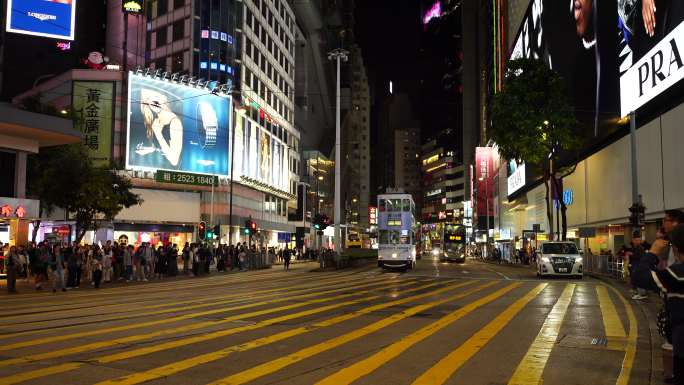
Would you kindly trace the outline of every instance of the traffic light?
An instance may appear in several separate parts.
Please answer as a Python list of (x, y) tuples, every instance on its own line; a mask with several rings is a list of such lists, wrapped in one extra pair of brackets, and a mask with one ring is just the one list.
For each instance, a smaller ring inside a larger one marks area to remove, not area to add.
[(220, 239), (221, 237), (220, 229), (220, 225), (215, 225), (213, 229), (214, 239)]
[(202, 221), (202, 222), (199, 223), (198, 230), (198, 238), (201, 240), (205, 240), (206, 238), (206, 223)]
[(645, 206), (640, 203), (636, 203), (629, 208), (630, 214), (630, 224), (635, 227), (640, 227), (645, 221)]
[(255, 234), (257, 230), (257, 225), (255, 221), (251, 220), (247, 220), (245, 223), (245, 234), (250, 236)]
[(314, 218), (314, 228), (317, 230), (322, 231), (326, 229), (329, 225), (330, 221), (329, 217), (326, 216), (328, 215), (321, 214), (317, 214)]

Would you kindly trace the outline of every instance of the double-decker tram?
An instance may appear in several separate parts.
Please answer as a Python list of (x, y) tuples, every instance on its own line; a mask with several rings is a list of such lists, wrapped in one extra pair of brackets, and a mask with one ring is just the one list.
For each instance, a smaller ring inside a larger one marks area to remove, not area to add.
[(411, 195), (404, 193), (387, 193), (378, 196), (378, 266), (385, 268), (395, 268), (412, 269), (416, 262), (416, 235), (415, 204)]

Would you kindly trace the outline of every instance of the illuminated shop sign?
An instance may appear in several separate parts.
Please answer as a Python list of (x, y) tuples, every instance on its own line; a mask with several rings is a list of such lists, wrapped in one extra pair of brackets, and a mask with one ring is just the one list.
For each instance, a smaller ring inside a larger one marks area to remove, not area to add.
[(425, 14), (423, 18), (423, 24), (426, 25), (434, 18), (439, 18), (442, 14), (441, 5), (440, 1), (436, 1), (432, 6)]
[(6, 30), (9, 32), (67, 40), (74, 40), (76, 0), (7, 0), (7, 17)]
[(122, 3), (122, 11), (126, 13), (135, 14), (141, 14), (143, 13), (144, 5), (144, 1), (142, 0), (124, 0)]
[(514, 160), (509, 162), (509, 176), (507, 180), (508, 188), (508, 195), (511, 195), (525, 186), (526, 180), (526, 167), (524, 163), (518, 165), (516, 161)]

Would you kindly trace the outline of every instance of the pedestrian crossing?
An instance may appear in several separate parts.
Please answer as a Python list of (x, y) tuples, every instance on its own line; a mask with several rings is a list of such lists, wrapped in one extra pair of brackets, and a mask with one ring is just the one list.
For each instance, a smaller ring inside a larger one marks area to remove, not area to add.
[[(637, 351), (638, 324), (632, 305), (615, 289), (600, 283), (550, 282), (422, 277), (366, 269), (335, 273), (286, 272), (273, 270), (105, 289), (56, 296), (49, 293), (0, 298), (0, 306), (7, 310), (0, 315), (0, 384), (96, 384), (100, 385), (157, 383), (218, 384), (460, 384), (582, 384), (580, 373), (566, 366), (572, 361), (590, 376), (601, 376), (603, 384), (643, 384), (642, 371), (634, 370)], [(572, 333), (608, 339), (608, 346), (602, 351), (593, 346), (564, 346), (562, 340)], [(596, 319), (581, 330), (567, 330), (585, 317)], [(490, 361), (497, 364), (489, 370), (479, 370), (481, 363)], [(493, 352), (505, 352), (505, 357), (493, 356)]]

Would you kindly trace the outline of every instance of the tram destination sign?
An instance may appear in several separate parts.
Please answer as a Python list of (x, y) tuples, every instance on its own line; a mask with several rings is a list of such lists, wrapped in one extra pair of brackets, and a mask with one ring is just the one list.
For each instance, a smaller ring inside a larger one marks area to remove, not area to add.
[(156, 181), (162, 183), (168, 183), (189, 185), (202, 186), (218, 186), (218, 177), (216, 176), (199, 174), (161, 170), (156, 171)]

